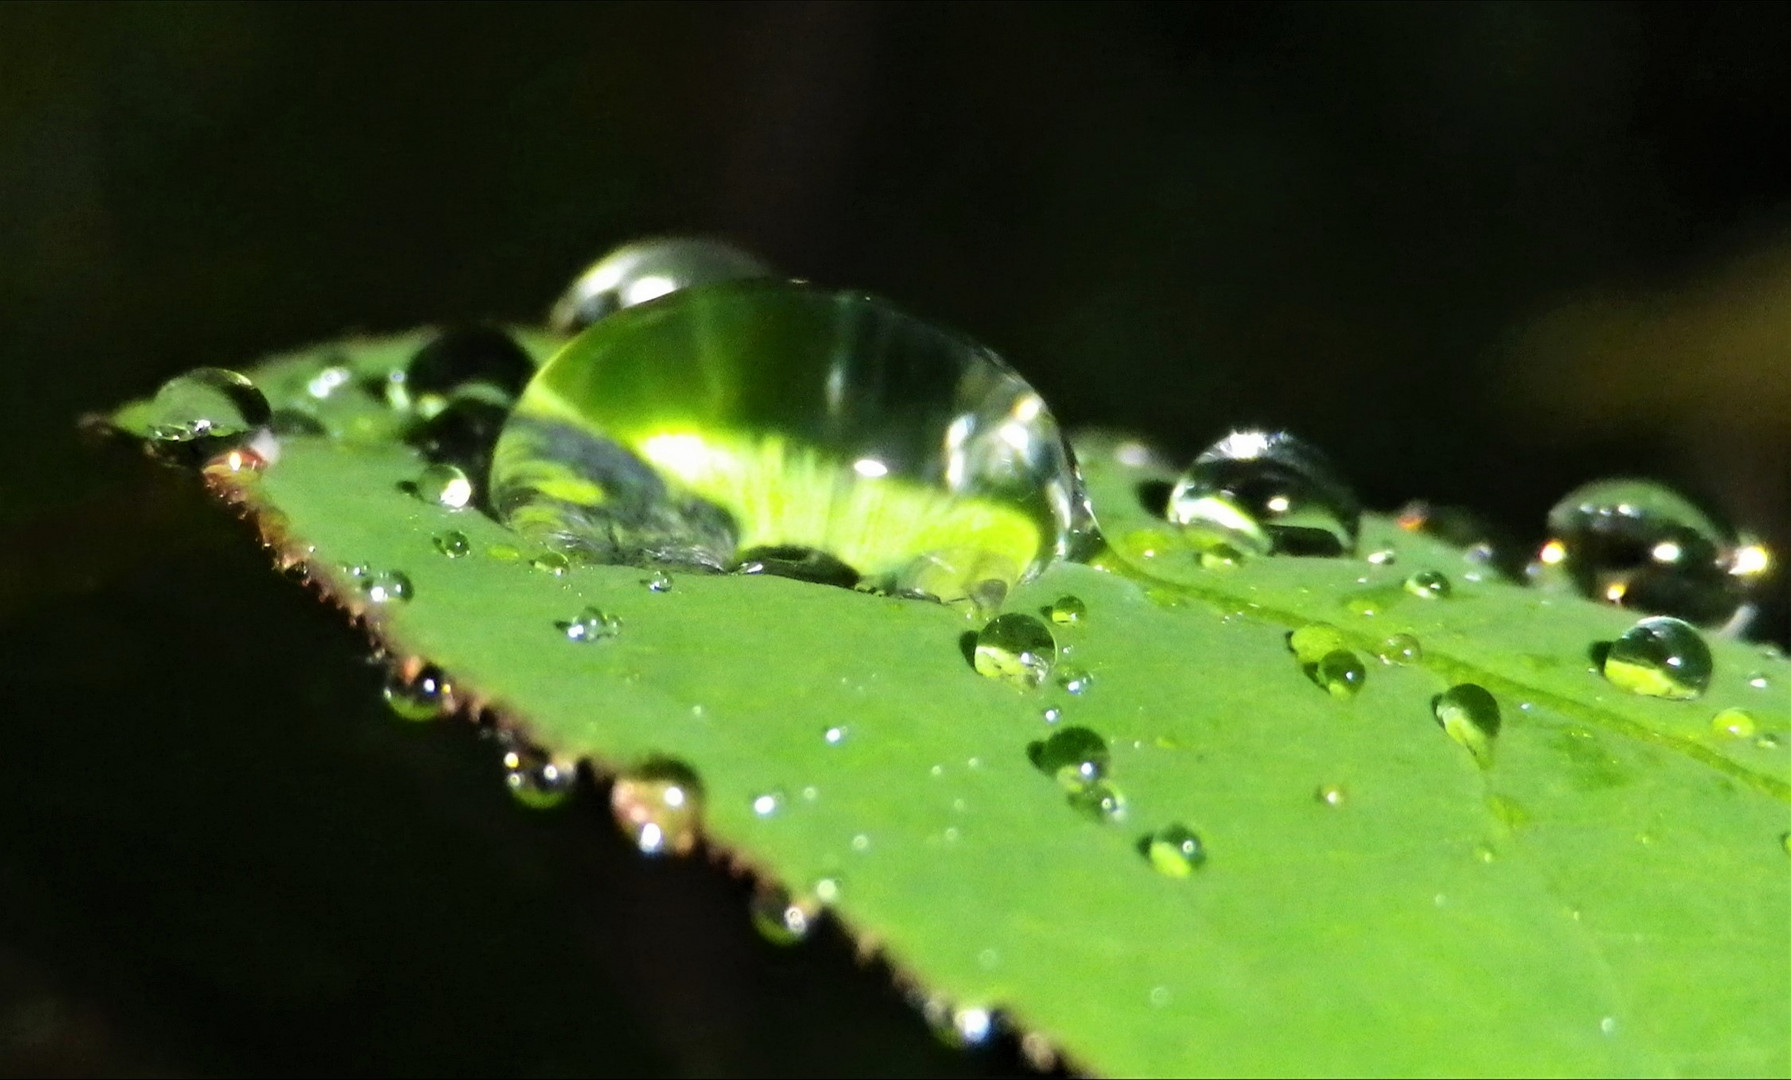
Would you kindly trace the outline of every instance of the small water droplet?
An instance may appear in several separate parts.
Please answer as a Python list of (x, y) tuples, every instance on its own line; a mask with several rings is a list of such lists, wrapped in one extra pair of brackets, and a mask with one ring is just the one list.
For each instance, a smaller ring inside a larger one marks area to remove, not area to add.
[(1058, 672), (1057, 682), (1064, 690), (1073, 695), (1082, 695), (1092, 686), (1093, 678), (1089, 672), (1082, 668), (1071, 666), (1066, 666)]
[(503, 753), (502, 762), (506, 772), (505, 780), (508, 790), (522, 804), (534, 809), (547, 809), (561, 804), (571, 795), (576, 785), (576, 768), (572, 763), (556, 760), (543, 750), (512, 737)]
[(971, 1049), (987, 1043), (995, 1032), (996, 1021), (992, 1012), (984, 1007), (961, 1007), (954, 1010), (943, 998), (931, 998), (924, 1002), (922, 1009), (924, 1018), (936, 1037), (943, 1043), (956, 1049)]
[(975, 637), (974, 664), (977, 673), (1026, 689), (1036, 688), (1044, 682), (1056, 660), (1056, 644), (1050, 629), (1039, 619), (1023, 613), (1008, 613), (989, 621)]
[(1493, 748), (1493, 741), (1500, 731), (1501, 721), (1499, 706), (1493, 695), (1478, 684), (1462, 683), (1451, 687), (1435, 699), (1433, 710), (1437, 722), (1450, 737), (1467, 749), (1483, 764), (1490, 764)]
[(363, 594), (370, 603), (379, 604), (408, 602), (414, 596), (414, 590), (408, 575), (401, 571), (390, 570), (355, 576), (360, 577)]
[(1088, 728), (1073, 726), (1058, 730), (1045, 740), (1032, 744), (1028, 749), (1029, 756), (1035, 767), (1070, 791), (1080, 791), (1092, 784), (1105, 778), (1110, 760), (1110, 752), (1105, 739)]
[(556, 577), (565, 576), (570, 570), (570, 561), (563, 553), (550, 551), (539, 554), (530, 560), (530, 566), (535, 570)]
[(470, 541), (466, 534), (457, 530), (450, 530), (433, 536), (433, 543), (437, 551), (449, 558), (460, 558), (470, 553), (471, 547)]
[(782, 889), (772, 886), (765, 886), (755, 891), (749, 903), (749, 911), (753, 925), (766, 940), (776, 945), (787, 946), (799, 943), (807, 938), (820, 912), (820, 903), (811, 899), (793, 897)]
[(1740, 739), (1753, 739), (1757, 733), (1757, 723), (1751, 712), (1738, 708), (1728, 708), (1720, 711), (1713, 716), (1711, 723), (1712, 730), (1715, 734)]
[(1382, 641), (1376, 648), (1376, 655), (1384, 664), (1405, 665), (1417, 663), (1422, 659), (1422, 645), (1415, 636), (1401, 633), (1393, 635)]
[(306, 391), (313, 399), (324, 400), (332, 396), (336, 390), (350, 382), (353, 376), (349, 368), (339, 365), (333, 365), (320, 370), (306, 383)]
[(785, 797), (782, 791), (771, 791), (759, 795), (754, 798), (751, 805), (754, 815), (761, 818), (769, 818), (774, 816), (782, 809), (785, 802)]
[(1678, 700), (1696, 699), (1705, 691), (1711, 678), (1713, 663), (1709, 648), (1695, 628), (1680, 619), (1665, 616), (1642, 619), (1611, 643), (1603, 661), (1603, 674), (1614, 685), (1640, 695)]
[(1339, 784), (1328, 784), (1318, 788), (1315, 794), (1316, 801), (1331, 807), (1341, 807), (1347, 802), (1348, 796), (1346, 788)]
[(830, 746), (838, 746), (845, 742), (849, 734), (849, 728), (844, 725), (833, 725), (825, 729), (823, 733), (824, 742)]
[(415, 482), (416, 494), (421, 500), (453, 510), (464, 509), (472, 500), (474, 491), (472, 482), (465, 472), (457, 466), (450, 464), (433, 464), (424, 469)]
[(850, 845), (853, 851), (862, 853), (870, 848), (871, 844), (871, 838), (866, 834), (861, 833), (853, 836), (850, 842)]
[(1122, 792), (1108, 781), (1100, 780), (1083, 786), (1080, 790), (1069, 792), (1068, 803), (1074, 810), (1098, 821), (1108, 822), (1124, 820), (1128, 804)]
[(422, 668), (414, 678), (406, 680), (398, 670), (390, 673), (383, 689), (383, 697), (394, 714), (403, 719), (413, 721), (425, 721), (437, 719), (453, 711), (455, 704), (452, 684), (440, 668), (432, 665)]
[(205, 440), (242, 439), (268, 423), (272, 411), (264, 394), (246, 376), (221, 368), (199, 368), (171, 379), (159, 388), (151, 405), (156, 421), (149, 429), (150, 439), (163, 443), (181, 443)]
[(619, 829), (644, 855), (686, 854), (694, 848), (699, 836), (704, 795), (700, 781), (693, 770), (679, 762), (659, 757), (618, 775), (611, 789), (611, 809)]
[(1340, 700), (1352, 698), (1359, 692), (1366, 678), (1366, 669), (1361, 660), (1350, 650), (1339, 649), (1325, 654), (1313, 668), (1311, 676), (1316, 683)]
[(1336, 556), (1355, 551), (1361, 507), (1354, 493), (1320, 452), (1286, 433), (1254, 430), (1233, 432), (1197, 457), (1178, 481), (1169, 498), (1168, 519), (1199, 535), (1246, 553)]
[(613, 640), (618, 637), (622, 628), (622, 621), (618, 616), (606, 613), (594, 606), (587, 606), (573, 619), (561, 625), (564, 633), (570, 641), (588, 643)]
[(1369, 563), (1378, 566), (1385, 566), (1394, 565), (1397, 561), (1397, 552), (1390, 548), (1383, 548), (1370, 553), (1366, 558)]
[(1779, 737), (1775, 734), (1769, 732), (1760, 734), (1754, 744), (1757, 749), (1766, 750), (1777, 750), (1781, 744)]
[(1607, 1016), (1601, 1019), (1600, 1024), (1600, 1032), (1608, 1036), (1614, 1034), (1618, 1026), (1616, 1018)]
[(1165, 826), (1146, 838), (1144, 843), (1145, 853), (1151, 864), (1157, 871), (1169, 877), (1186, 878), (1206, 862), (1206, 852), (1203, 843), (1197, 834), (1183, 825), (1177, 823)]
[(1086, 605), (1080, 598), (1073, 595), (1064, 595), (1055, 600), (1048, 610), (1051, 621), (1059, 625), (1069, 626), (1079, 624), (1086, 617)]
[(1063, 715), (1063, 710), (1059, 707), (1053, 705), (1042, 710), (1041, 717), (1046, 724), (1055, 724), (1059, 722)]
[(1404, 588), (1410, 594), (1425, 599), (1446, 599), (1452, 594), (1452, 585), (1447, 576), (1437, 570), (1424, 570), (1414, 573), (1405, 579)]
[(1746, 681), (1748, 686), (1755, 689), (1768, 689), (1771, 684), (1770, 678), (1763, 672), (1753, 672), (1747, 676)]
[(648, 578), (642, 579), (642, 583), (650, 592), (661, 593), (669, 592), (673, 587), (673, 580), (670, 575), (662, 571), (654, 571)]
[(1329, 624), (1320, 622), (1307, 624), (1291, 632), (1287, 638), (1287, 645), (1301, 665), (1316, 665), (1326, 654), (1347, 648), (1346, 638), (1338, 628)]

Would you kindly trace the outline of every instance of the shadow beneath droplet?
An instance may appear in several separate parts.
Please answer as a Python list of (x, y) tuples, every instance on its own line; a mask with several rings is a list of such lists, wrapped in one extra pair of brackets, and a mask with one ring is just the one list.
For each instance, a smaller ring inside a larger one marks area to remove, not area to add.
[(1141, 507), (1145, 512), (1156, 518), (1166, 518), (1169, 501), (1173, 486), (1170, 482), (1159, 480), (1147, 480), (1139, 483), (1134, 490)]
[(1041, 740), (1035, 740), (1028, 743), (1026, 750), (1026, 754), (1029, 761), (1034, 767), (1042, 772), (1048, 772), (1044, 764), (1045, 743)]
[(1140, 856), (1149, 859), (1152, 840), (1152, 834), (1145, 834), (1140, 836), (1133, 846)]
[(959, 645), (960, 651), (966, 663), (975, 669), (975, 652), (978, 635), (976, 631), (965, 631), (959, 638)]
[(1430, 696), (1429, 702), (1429, 706), (1433, 721), (1441, 728), (1445, 726), (1443, 719), (1438, 710), (1438, 706), (1442, 697), (1441, 693)]
[(1587, 656), (1595, 672), (1602, 672), (1613, 642), (1605, 641), (1593, 642), (1588, 648)]
[(417, 484), (411, 480), (399, 481), (395, 486), (396, 490), (405, 495), (412, 497), (417, 497), (418, 491)]

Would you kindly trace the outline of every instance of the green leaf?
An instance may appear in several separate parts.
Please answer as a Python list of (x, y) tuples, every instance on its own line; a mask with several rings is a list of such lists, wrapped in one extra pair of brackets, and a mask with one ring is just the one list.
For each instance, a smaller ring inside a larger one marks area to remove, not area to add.
[[(640, 568), (579, 565), (561, 576), (537, 570), (515, 536), (473, 510), (452, 511), (409, 493), (425, 461), (396, 439), (401, 424), (356, 385), (399, 369), (422, 339), (415, 335), (276, 358), (249, 373), (278, 407), (305, 404), (330, 434), (287, 438), (266, 472), (208, 472), (219, 493), (248, 507), (273, 545), (367, 624), (410, 671), (425, 659), (561, 760), (586, 757), (606, 773), (673, 758), (701, 776), (711, 850), (807, 897), (819, 896), (867, 948), (880, 949), (944, 1017), (1000, 1008), (1026, 1033), (1036, 1057), (1055, 1046), (1078, 1068), (1115, 1073), (1791, 1073), (1791, 748), (1791, 667), (1749, 644), (1712, 639), (1716, 675), (1695, 702), (1638, 697), (1605, 681), (1590, 654), (1634, 621), (1621, 611), (1488, 578), (1453, 549), (1379, 518), (1365, 519), (1361, 551), (1391, 551), (1393, 560), (1269, 558), (1219, 567), (1151, 516), (1139, 497), (1167, 475), (1103, 438), (1079, 446), (1096, 513), (1112, 549), (1089, 565), (1058, 564), (1008, 597), (1007, 612), (1038, 612), (1073, 594), (1087, 614), (1055, 629), (1060, 665), (1088, 672), (1081, 694), (1053, 682), (1031, 692), (976, 673), (965, 640), (982, 624), (956, 608), (776, 579), (675, 573), (669, 591), (650, 590)], [(1100, 734), (1125, 808), (1117, 821), (1094, 815), (1036, 763), (1040, 742), (1069, 725)], [(1287, 633), (1326, 622), (1368, 666), (1358, 693), (1333, 697), (1303, 671)], [(1489, 754), (1473, 754), (1436, 723), (1434, 698), (1464, 681), (1490, 689), (1504, 718)], [(1148, 838), (1176, 824), (1195, 833), (1206, 858), (1183, 877), (1160, 872)], [(614, 640), (571, 642), (562, 627), (592, 605), (622, 621)], [(374, 604), (351, 566), (407, 574), (412, 598)], [(1453, 584), (1448, 598), (1423, 599), (1401, 585), (1416, 570), (1441, 570)], [(1416, 663), (1382, 664), (1375, 651), (1396, 632), (1421, 643)], [(347, 365), (356, 380), (319, 400), (308, 384), (327, 365)], [(139, 434), (157, 421), (151, 403), (124, 408), (114, 422)], [(1756, 730), (1742, 738), (1712, 720), (1726, 707), (1746, 708)], [(435, 541), (450, 530), (464, 534), (470, 554), (449, 559)]]

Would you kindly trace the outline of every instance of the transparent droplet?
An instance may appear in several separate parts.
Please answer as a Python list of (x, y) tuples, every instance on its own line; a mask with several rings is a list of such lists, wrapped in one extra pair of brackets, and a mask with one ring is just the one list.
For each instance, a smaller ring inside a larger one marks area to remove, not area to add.
[(1414, 573), (1405, 579), (1404, 588), (1409, 593), (1424, 599), (1443, 599), (1451, 596), (1452, 586), (1447, 576), (1437, 570), (1425, 570)]
[(536, 374), (507, 420), (493, 455), (489, 499), (506, 524), (536, 541), (595, 562), (658, 562), (727, 569), (755, 550), (807, 549), (824, 554), (874, 589), (894, 594), (915, 590), (950, 602), (983, 596), (990, 581), (1006, 591), (1079, 543), (1087, 512), (1080, 481), (1054, 419), (1037, 394), (990, 350), (871, 298), (784, 282), (750, 281), (705, 286), (605, 318), (572, 340)]
[(747, 253), (718, 241), (700, 238), (668, 237), (635, 241), (612, 250), (583, 271), (555, 305), (550, 317), (551, 326), (560, 333), (573, 333), (621, 309), (658, 299), (681, 289), (731, 280), (772, 277), (773, 269)]
[(1389, 547), (1372, 552), (1365, 558), (1372, 565), (1381, 566), (1394, 565), (1397, 561), (1397, 552)]
[(1501, 727), (1500, 711), (1497, 701), (1491, 693), (1477, 684), (1463, 683), (1451, 687), (1435, 699), (1433, 709), (1436, 721), (1450, 737), (1466, 748), (1483, 764), (1490, 764), (1495, 739)]
[[(1528, 573), (1538, 585), (1570, 588), (1598, 601), (1714, 626), (1728, 621), (1742, 605), (1751, 574), (1729, 572), (1738, 545), (1733, 531), (1687, 499), (1659, 483), (1618, 478), (1590, 483), (1570, 492), (1549, 511), (1549, 537)], [(1742, 557), (1749, 568), (1757, 560)]]
[(1063, 710), (1059, 707), (1053, 705), (1042, 710), (1041, 717), (1046, 724), (1055, 724), (1059, 722), (1063, 715)]
[(974, 650), (974, 665), (977, 673), (1023, 688), (1034, 688), (1042, 684), (1049, 675), (1056, 658), (1056, 643), (1051, 631), (1040, 619), (1023, 613), (1009, 613), (990, 620), (977, 635)]
[(1087, 670), (1073, 666), (1065, 666), (1057, 673), (1057, 682), (1065, 691), (1073, 695), (1083, 695), (1092, 685), (1093, 677)]
[(1709, 685), (1713, 664), (1708, 646), (1695, 628), (1680, 619), (1666, 616), (1657, 616), (1641, 620), (1610, 644), (1603, 663), (1603, 674), (1613, 685), (1641, 695), (1686, 701), (1699, 697)]
[(1069, 805), (1078, 812), (1098, 821), (1108, 822), (1123, 820), (1126, 814), (1127, 804), (1123, 793), (1108, 780), (1098, 780), (1068, 794)]
[(645, 854), (686, 854), (694, 848), (699, 836), (703, 803), (702, 787), (694, 771), (681, 763), (667, 759), (653, 759), (638, 768), (619, 774), (612, 787), (611, 804), (614, 817), (623, 834)]
[(1763, 750), (1777, 750), (1781, 744), (1778, 736), (1770, 732), (1760, 734), (1755, 741), (1756, 748)]
[(769, 818), (775, 816), (783, 808), (785, 801), (785, 794), (780, 791), (769, 791), (756, 796), (752, 800), (751, 807), (755, 816), (762, 818)]
[(413, 408), (427, 417), (437, 414), (453, 394), (466, 392), (468, 387), (478, 383), (496, 393), (498, 400), (512, 400), (532, 376), (536, 367), (530, 356), (509, 333), (495, 327), (476, 325), (444, 329), (414, 355), (405, 371), (404, 384)]
[(642, 580), (642, 584), (650, 591), (656, 593), (667, 593), (673, 588), (673, 580), (670, 575), (660, 571), (654, 571), (650, 576)]
[(431, 665), (422, 668), (414, 678), (407, 679), (397, 670), (389, 674), (383, 690), (384, 699), (393, 713), (404, 720), (425, 721), (437, 719), (453, 711), (455, 702), (452, 684), (440, 668)]
[(560, 805), (571, 795), (576, 785), (576, 768), (572, 763), (557, 760), (540, 748), (512, 739), (502, 755), (506, 786), (513, 796), (524, 805), (536, 809), (545, 809)]
[(408, 575), (398, 569), (371, 573), (360, 578), (363, 594), (370, 603), (379, 604), (408, 602), (414, 596), (414, 590)]
[(1080, 623), (1086, 615), (1086, 605), (1080, 598), (1073, 595), (1065, 595), (1058, 598), (1049, 608), (1049, 616), (1051, 621), (1059, 625), (1069, 626)]
[(471, 544), (469, 539), (462, 531), (450, 530), (433, 536), (432, 542), (438, 552), (451, 559), (463, 557), (471, 552)]
[(1360, 659), (1352, 652), (1346, 649), (1338, 649), (1324, 655), (1312, 668), (1310, 675), (1314, 682), (1329, 692), (1332, 696), (1341, 700), (1352, 698), (1361, 689), (1366, 677), (1366, 668)]
[(1199, 836), (1187, 827), (1178, 823), (1165, 826), (1148, 837), (1145, 843), (1145, 852), (1152, 866), (1159, 872), (1169, 877), (1185, 878), (1190, 876), (1207, 861), (1205, 848)]
[(1318, 788), (1315, 794), (1315, 799), (1322, 804), (1332, 807), (1342, 807), (1348, 800), (1347, 790), (1341, 785), (1335, 784), (1328, 784)]
[(1740, 708), (1727, 708), (1716, 713), (1712, 718), (1711, 727), (1714, 734), (1740, 739), (1753, 739), (1757, 733), (1757, 722), (1752, 713)]
[(1382, 641), (1376, 648), (1376, 657), (1386, 664), (1405, 665), (1417, 663), (1422, 659), (1422, 647), (1419, 639), (1412, 635), (1400, 633), (1392, 635)]
[(765, 940), (777, 945), (786, 946), (799, 943), (807, 938), (820, 914), (820, 904), (814, 899), (793, 897), (784, 890), (771, 886), (766, 886), (756, 890), (750, 902), (750, 914), (754, 926)]
[(324, 368), (316, 373), (306, 384), (306, 392), (315, 400), (327, 400), (339, 389), (353, 380), (353, 373), (347, 366), (333, 365)]
[(943, 998), (930, 998), (922, 1004), (923, 1016), (936, 1038), (946, 1045), (961, 1050), (981, 1046), (990, 1040), (996, 1030), (996, 1020), (993, 1013), (986, 1008), (969, 1006), (954, 1008)]
[(179, 443), (200, 440), (224, 440), (245, 438), (269, 422), (272, 410), (263, 392), (242, 374), (220, 368), (199, 368), (171, 379), (159, 388), (151, 405), (154, 420), (149, 429), (150, 437), (159, 442)]
[(1763, 672), (1753, 672), (1748, 675), (1746, 679), (1747, 685), (1754, 689), (1768, 689), (1771, 684), (1770, 678)]
[(530, 565), (534, 570), (557, 577), (565, 576), (570, 570), (570, 560), (563, 554), (553, 551), (538, 554), (530, 560)]
[(471, 480), (463, 470), (453, 464), (436, 464), (426, 467), (415, 483), (418, 497), (423, 500), (452, 510), (464, 509), (472, 500), (474, 491)]
[(1322, 453), (1285, 432), (1235, 431), (1198, 456), (1170, 492), (1168, 518), (1212, 540), (1248, 553), (1335, 556), (1354, 552), (1359, 529), (1360, 503)]
[(587, 606), (574, 618), (563, 624), (563, 631), (568, 640), (585, 643), (613, 640), (620, 634), (622, 627), (621, 619), (594, 606)]
[(848, 736), (850, 730), (844, 725), (831, 725), (823, 731), (823, 741), (830, 746), (836, 746), (844, 743)]
[(1301, 665), (1314, 665), (1329, 653), (1346, 648), (1347, 642), (1341, 631), (1335, 626), (1325, 623), (1311, 623), (1289, 632), (1287, 642), (1290, 650)]
[(1110, 761), (1110, 752), (1105, 739), (1090, 729), (1072, 726), (1059, 729), (1048, 738), (1029, 747), (1029, 756), (1034, 766), (1070, 791), (1077, 792), (1105, 778)]

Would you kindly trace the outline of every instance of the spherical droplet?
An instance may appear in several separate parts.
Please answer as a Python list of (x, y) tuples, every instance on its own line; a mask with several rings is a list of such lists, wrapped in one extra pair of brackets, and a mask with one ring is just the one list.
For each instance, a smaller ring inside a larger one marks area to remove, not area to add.
[(1435, 699), (1433, 710), (1436, 721), (1451, 738), (1466, 748), (1483, 764), (1490, 764), (1494, 740), (1502, 726), (1498, 702), (1491, 693), (1477, 684), (1463, 683), (1451, 687)]
[(667, 593), (673, 588), (673, 580), (670, 575), (660, 571), (654, 571), (649, 577), (642, 580), (642, 584), (650, 591), (656, 593)]
[(472, 500), (474, 492), (471, 480), (463, 470), (453, 464), (436, 464), (426, 467), (415, 482), (416, 492), (421, 500), (453, 510), (464, 509)]
[(408, 602), (414, 595), (413, 586), (407, 574), (396, 569), (371, 573), (360, 578), (363, 594), (370, 603), (379, 604)]
[(621, 309), (657, 299), (684, 288), (732, 280), (771, 277), (774, 273), (770, 267), (749, 254), (718, 241), (698, 238), (667, 237), (635, 241), (609, 252), (580, 274), (554, 307), (549, 321), (556, 331), (572, 334)]
[(785, 801), (785, 794), (780, 791), (769, 791), (756, 796), (752, 800), (751, 807), (755, 816), (762, 818), (769, 818), (774, 816), (783, 808)]
[(1397, 561), (1397, 552), (1390, 548), (1383, 548), (1370, 553), (1366, 556), (1366, 561), (1373, 565), (1380, 566), (1387, 566), (1394, 565)]
[(414, 678), (406, 679), (396, 670), (389, 674), (383, 690), (384, 699), (393, 713), (404, 720), (425, 721), (437, 719), (453, 711), (455, 702), (452, 684), (440, 668), (431, 665), (422, 668)]
[(780, 946), (794, 945), (806, 939), (820, 914), (820, 904), (814, 899), (793, 897), (783, 889), (765, 885), (756, 891), (750, 901), (750, 915), (754, 926), (767, 941)]
[(1386, 664), (1405, 665), (1416, 663), (1422, 659), (1422, 647), (1420, 641), (1413, 635), (1400, 633), (1392, 635), (1382, 641), (1376, 648), (1376, 657)]
[(1054, 418), (1036, 392), (997, 356), (982, 346), (858, 293), (835, 293), (788, 282), (742, 281), (697, 288), (604, 318), (570, 342), (536, 374), (511, 413), (493, 454), (489, 500), (506, 524), (529, 537), (596, 562), (658, 561), (725, 569), (757, 549), (808, 549), (825, 554), (874, 588), (891, 593), (915, 591), (949, 601), (985, 596), (992, 581), (1004, 592), (1071, 549), (1088, 514), (1080, 482)]
[(1065, 691), (1073, 695), (1083, 695), (1092, 685), (1093, 677), (1087, 670), (1073, 666), (1065, 666), (1057, 673), (1057, 682)]
[(554, 551), (548, 551), (535, 556), (530, 561), (530, 566), (535, 570), (556, 577), (566, 576), (570, 569), (570, 561), (565, 554)]
[(1343, 806), (1347, 801), (1347, 791), (1342, 785), (1334, 784), (1328, 784), (1318, 788), (1315, 794), (1315, 799), (1322, 804), (1335, 808)]
[(1425, 570), (1414, 573), (1405, 579), (1404, 587), (1407, 592), (1423, 599), (1443, 599), (1451, 596), (1452, 586), (1447, 576), (1437, 570)]
[(849, 729), (844, 725), (831, 725), (823, 731), (823, 741), (830, 746), (836, 746), (844, 743), (849, 733)]
[(462, 531), (450, 530), (433, 536), (433, 544), (437, 551), (449, 558), (459, 558), (471, 553), (471, 544), (469, 539)]
[(1640, 695), (1678, 700), (1695, 699), (1705, 691), (1711, 678), (1713, 663), (1709, 648), (1695, 628), (1680, 619), (1665, 616), (1642, 619), (1610, 644), (1603, 663), (1603, 674), (1614, 685)]
[(1023, 688), (1036, 688), (1047, 678), (1056, 659), (1056, 644), (1050, 629), (1039, 619), (1023, 613), (1009, 613), (990, 620), (976, 636), (973, 665), (978, 673)]
[(504, 399), (514, 398), (533, 375), (536, 364), (509, 333), (492, 326), (476, 325), (444, 329), (413, 356), (405, 372), (404, 385), (415, 408), (426, 415), (434, 415), (450, 396), (472, 384), (484, 384)]
[(1248, 553), (1338, 556), (1355, 551), (1361, 510), (1357, 497), (1321, 453), (1286, 432), (1236, 431), (1199, 455), (1170, 492), (1168, 518), (1210, 539)]
[(694, 771), (681, 763), (665, 759), (653, 759), (638, 768), (619, 774), (612, 787), (611, 804), (614, 817), (621, 832), (645, 854), (686, 854), (694, 848), (699, 836), (703, 803), (702, 787)]
[(1051, 706), (1041, 710), (1041, 718), (1048, 724), (1055, 724), (1059, 722), (1063, 715), (1063, 710), (1059, 707), (1055, 706)]
[(587, 606), (575, 617), (564, 624), (563, 631), (568, 640), (583, 643), (613, 640), (621, 633), (622, 621), (618, 616), (606, 613), (594, 606)]
[(1559, 583), (1595, 600), (1710, 625), (1726, 623), (1742, 605), (1751, 575), (1729, 572), (1738, 545), (1732, 530), (1688, 500), (1659, 483), (1618, 478), (1590, 483), (1570, 492), (1551, 509), (1548, 520), (1550, 538), (1529, 570), (1531, 578), (1544, 587)]
[(1029, 756), (1037, 769), (1055, 779), (1069, 791), (1079, 791), (1105, 778), (1110, 760), (1110, 752), (1105, 739), (1090, 729), (1073, 726), (1057, 730), (1048, 738), (1029, 747)]
[(572, 763), (556, 760), (545, 751), (512, 737), (502, 756), (507, 788), (520, 803), (533, 809), (545, 809), (560, 805), (571, 795), (576, 785), (576, 768)]
[(149, 429), (150, 437), (156, 441), (177, 443), (199, 440), (227, 440), (248, 436), (269, 422), (272, 411), (264, 394), (246, 376), (224, 369), (207, 367), (187, 372), (164, 383), (157, 392), (151, 406), (154, 420)]
[(1066, 626), (1075, 625), (1081, 622), (1086, 614), (1086, 605), (1080, 598), (1073, 595), (1065, 595), (1058, 598), (1049, 608), (1049, 616), (1052, 622)]
[(1097, 821), (1108, 822), (1123, 820), (1126, 815), (1127, 803), (1123, 793), (1108, 780), (1098, 780), (1069, 793), (1068, 802), (1072, 809)]
[(1757, 723), (1752, 713), (1740, 708), (1728, 708), (1720, 711), (1713, 716), (1711, 723), (1712, 730), (1715, 734), (1740, 739), (1753, 739), (1757, 733)]
[(1766, 689), (1770, 687), (1771, 681), (1769, 677), (1763, 672), (1752, 672), (1746, 678), (1747, 685), (1754, 689)]
[(1159, 872), (1169, 877), (1187, 878), (1206, 862), (1206, 852), (1200, 837), (1185, 826), (1178, 823), (1165, 826), (1151, 835), (1146, 842), (1146, 854), (1152, 866)]
[(1326, 690), (1334, 697), (1343, 700), (1351, 698), (1361, 689), (1366, 677), (1366, 668), (1360, 659), (1352, 652), (1346, 649), (1338, 649), (1324, 655), (1313, 668), (1311, 675), (1313, 681)]
[(1287, 644), (1298, 662), (1304, 665), (1316, 664), (1327, 654), (1347, 647), (1346, 639), (1338, 628), (1329, 623), (1309, 623), (1292, 631), (1287, 637)]

